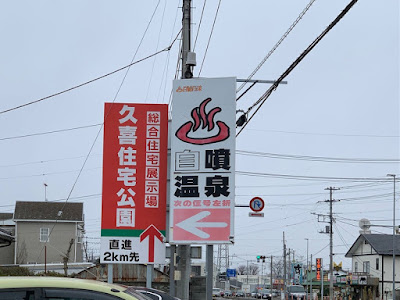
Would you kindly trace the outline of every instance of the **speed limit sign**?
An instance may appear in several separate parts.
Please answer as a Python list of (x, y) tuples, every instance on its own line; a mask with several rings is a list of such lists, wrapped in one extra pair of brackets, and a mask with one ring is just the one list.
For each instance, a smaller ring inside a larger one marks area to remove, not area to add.
[(251, 199), (249, 205), (251, 210), (255, 212), (259, 212), (263, 210), (264, 206), (264, 200), (262, 198), (258, 197), (255, 197)]

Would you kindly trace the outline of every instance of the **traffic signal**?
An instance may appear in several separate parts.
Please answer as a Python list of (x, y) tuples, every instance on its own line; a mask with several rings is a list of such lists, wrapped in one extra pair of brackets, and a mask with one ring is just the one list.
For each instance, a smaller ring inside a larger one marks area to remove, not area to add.
[(258, 255), (257, 258), (257, 262), (260, 262), (261, 259), (264, 264), (266, 257), (267, 256), (264, 256)]

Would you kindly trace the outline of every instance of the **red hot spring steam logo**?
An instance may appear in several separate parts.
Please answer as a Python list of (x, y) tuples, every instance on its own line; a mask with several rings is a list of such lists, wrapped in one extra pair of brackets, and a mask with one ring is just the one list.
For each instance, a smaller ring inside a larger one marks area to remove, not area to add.
[[(181, 140), (188, 143), (197, 145), (201, 145), (210, 144), (218, 142), (225, 140), (229, 137), (230, 133), (229, 127), (225, 123), (221, 121), (216, 121), (214, 124), (214, 117), (217, 113), (221, 111), (221, 107), (216, 107), (212, 109), (207, 113), (205, 109), (206, 105), (213, 99), (207, 98), (197, 107), (196, 107), (191, 111), (191, 115), (194, 121), (195, 122), (189, 121), (184, 124), (176, 131), (175, 135)], [(199, 129), (201, 125), (200, 137), (194, 137), (193, 133), (194, 133)], [(210, 132), (217, 127), (218, 131), (215, 135), (210, 136)]]

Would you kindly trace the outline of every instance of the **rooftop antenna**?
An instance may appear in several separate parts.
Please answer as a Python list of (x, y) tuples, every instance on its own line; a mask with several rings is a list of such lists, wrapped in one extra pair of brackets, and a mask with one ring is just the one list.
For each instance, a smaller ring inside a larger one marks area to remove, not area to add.
[(371, 227), (371, 223), (368, 219), (364, 218), (362, 218), (359, 222), (359, 227), (361, 228), (360, 233), (361, 234), (369, 234), (372, 232), (368, 229)]

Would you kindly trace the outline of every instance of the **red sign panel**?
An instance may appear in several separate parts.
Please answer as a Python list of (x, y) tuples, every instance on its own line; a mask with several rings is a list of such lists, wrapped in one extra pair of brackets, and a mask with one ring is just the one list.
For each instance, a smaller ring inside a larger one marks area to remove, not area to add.
[(322, 260), (321, 258), (317, 258), (316, 261), (316, 278), (317, 280), (321, 280), (321, 260)]
[(140, 233), (151, 225), (163, 232), (166, 228), (166, 192), (168, 121), (168, 110), (167, 105), (156, 104), (114, 103), (105, 103), (103, 166), (102, 223), (102, 236), (139, 236)]

